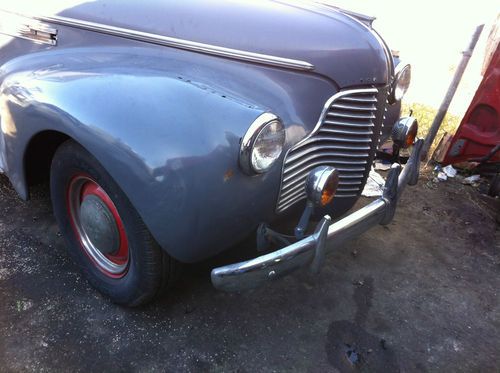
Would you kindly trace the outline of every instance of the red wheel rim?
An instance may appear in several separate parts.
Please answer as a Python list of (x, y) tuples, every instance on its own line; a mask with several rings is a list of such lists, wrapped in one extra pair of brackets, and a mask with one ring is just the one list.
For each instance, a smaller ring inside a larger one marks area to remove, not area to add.
[(124, 225), (115, 205), (109, 196), (101, 186), (89, 176), (84, 174), (79, 174), (72, 177), (67, 188), (67, 206), (72, 227), (82, 249), (94, 266), (107, 276), (113, 278), (122, 278), (127, 272), (130, 258), (128, 241)]

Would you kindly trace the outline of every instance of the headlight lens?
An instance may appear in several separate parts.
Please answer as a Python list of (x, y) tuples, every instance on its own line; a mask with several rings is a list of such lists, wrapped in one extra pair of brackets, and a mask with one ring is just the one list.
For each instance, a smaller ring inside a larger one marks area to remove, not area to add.
[(240, 167), (248, 174), (260, 174), (268, 171), (281, 154), (285, 141), (285, 132), (283, 124), (275, 115), (268, 113), (264, 113), (254, 121), (245, 135), (242, 140), (240, 152)]
[(408, 89), (410, 85), (411, 81), (411, 65), (407, 64), (408, 65), (403, 65), (399, 64), (398, 66), (403, 66), (402, 68), (396, 69), (396, 76), (394, 81), (390, 98), (390, 103), (394, 103), (402, 100)]
[(252, 153), (252, 166), (255, 171), (259, 173), (267, 171), (281, 154), (283, 147), (285, 138), (285, 134), (283, 126), (280, 121), (274, 121), (267, 124), (260, 132), (256, 139)]

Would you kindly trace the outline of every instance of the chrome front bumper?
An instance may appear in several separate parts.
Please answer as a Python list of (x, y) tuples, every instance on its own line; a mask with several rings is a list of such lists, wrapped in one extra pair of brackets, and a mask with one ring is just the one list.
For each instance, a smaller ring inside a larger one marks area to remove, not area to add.
[(424, 141), (420, 139), (414, 144), (411, 156), (403, 169), (399, 164), (394, 164), (388, 174), (383, 196), (331, 225), (331, 218), (326, 215), (317, 226), (315, 232), (311, 235), (286, 247), (250, 260), (213, 269), (211, 275), (213, 285), (218, 289), (226, 291), (240, 291), (257, 287), (267, 281), (279, 278), (303, 266), (310, 265), (312, 272), (317, 273), (324, 262), (326, 250), (330, 250), (346, 241), (359, 235), (373, 226), (380, 224), (385, 225), (391, 222), (394, 215), (398, 199), (407, 184), (416, 185), (419, 175), (420, 155)]

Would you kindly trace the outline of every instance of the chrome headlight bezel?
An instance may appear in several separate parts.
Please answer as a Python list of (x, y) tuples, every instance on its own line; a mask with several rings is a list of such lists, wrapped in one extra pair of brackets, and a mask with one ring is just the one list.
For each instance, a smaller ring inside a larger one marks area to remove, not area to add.
[[(285, 141), (285, 129), (283, 124), (279, 117), (271, 113), (266, 112), (260, 115), (250, 126), (246, 133), (241, 140), (239, 158), (239, 164), (242, 170), (248, 175), (253, 175), (266, 173), (274, 164), (282, 154)], [(256, 151), (255, 146), (260, 137), (266, 132), (264, 131), (270, 127), (269, 126), (278, 126), (278, 132), (282, 132), (282, 138), (279, 151), (267, 166), (263, 168), (258, 166), (255, 162), (254, 152)]]
[[(395, 67), (395, 77), (392, 84), (390, 93), (388, 99), (388, 101), (391, 105), (401, 101), (405, 95), (411, 83), (411, 74), (412, 70), (411, 65), (401, 62)], [(407, 83), (404, 81), (407, 80)]]

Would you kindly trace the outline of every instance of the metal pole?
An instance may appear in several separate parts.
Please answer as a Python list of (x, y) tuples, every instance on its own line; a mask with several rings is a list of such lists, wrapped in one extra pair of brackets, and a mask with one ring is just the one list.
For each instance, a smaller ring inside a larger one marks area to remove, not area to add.
[(455, 73), (452, 81), (435, 117), (427, 135), (423, 146), (421, 160), (427, 160), (428, 152), (435, 138), (443, 120), (449, 108), (451, 102), (455, 94), (464, 72), (472, 55), (474, 49), (484, 27), (484, 24), (477, 27), (471, 39), (467, 49), (462, 54), (462, 58), (458, 67)]

